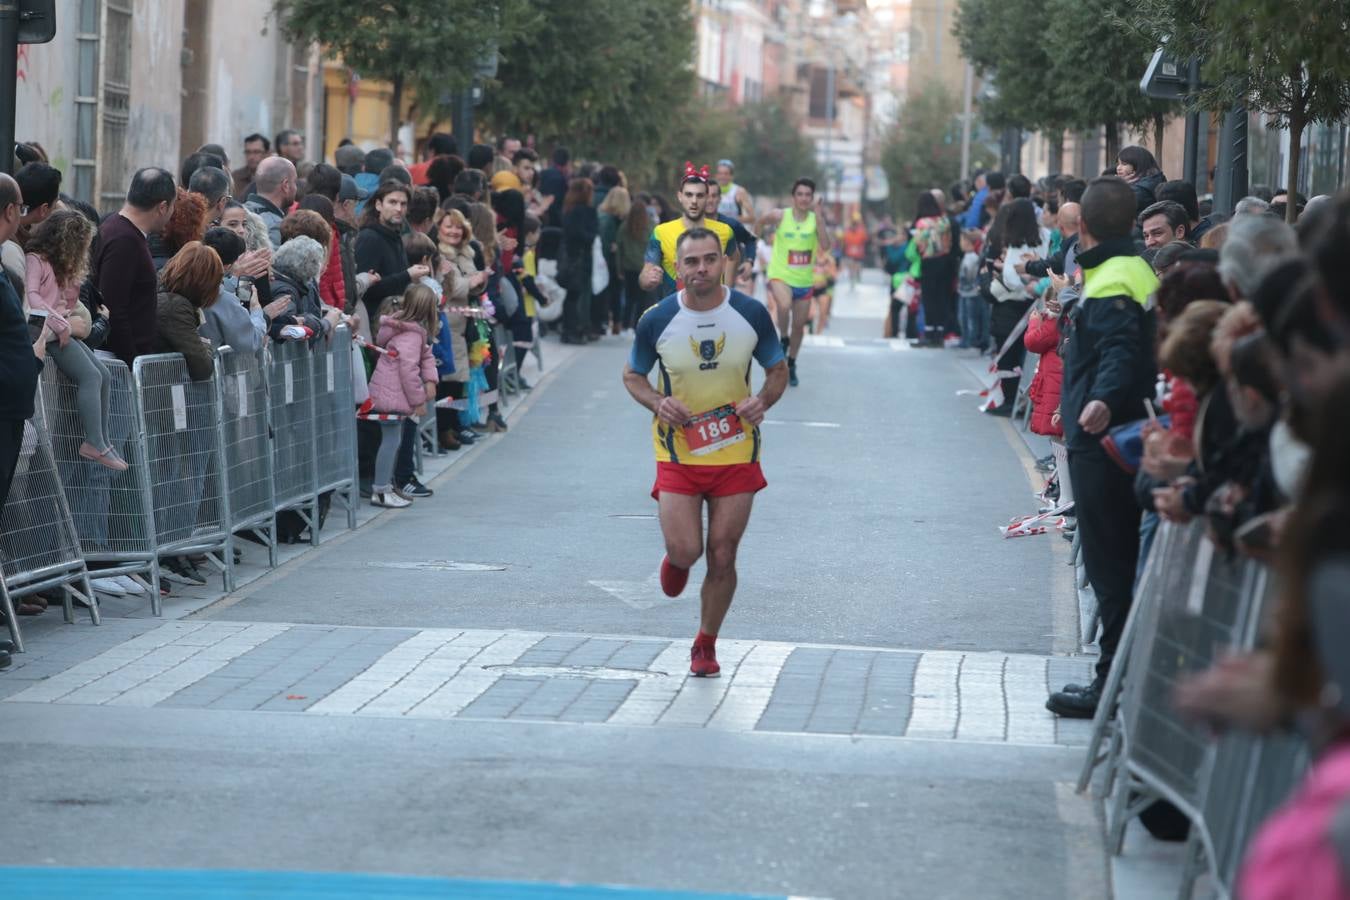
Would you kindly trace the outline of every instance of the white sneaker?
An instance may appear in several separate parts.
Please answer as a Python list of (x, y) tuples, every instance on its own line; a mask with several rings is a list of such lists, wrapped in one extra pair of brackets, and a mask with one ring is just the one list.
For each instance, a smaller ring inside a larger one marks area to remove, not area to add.
[(405, 508), (412, 505), (412, 501), (406, 499), (393, 491), (387, 492), (376, 492), (372, 494), (371, 502), (373, 506), (389, 508)]
[(113, 580), (117, 582), (124, 590), (127, 595), (142, 595), (147, 592), (145, 588), (134, 579), (129, 576), (116, 576)]
[(109, 578), (92, 578), (90, 581), (91, 586), (95, 591), (117, 596), (124, 596), (127, 592), (118, 579), (114, 577)]

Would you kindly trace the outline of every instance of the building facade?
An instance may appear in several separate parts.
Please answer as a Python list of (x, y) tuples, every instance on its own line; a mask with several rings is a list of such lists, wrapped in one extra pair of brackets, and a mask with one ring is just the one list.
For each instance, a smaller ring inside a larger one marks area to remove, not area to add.
[(41, 144), (53, 164), (64, 171), (64, 191), (107, 211), (121, 205), (130, 176), (140, 166), (157, 165), (176, 171), (181, 158), (206, 142), (222, 143), (238, 162), (244, 136), (256, 131), (270, 136), (288, 126), (316, 136), (322, 129), (322, 84), (317, 49), (291, 46), (281, 35), (268, 0), (57, 0), (57, 36), (53, 43), (20, 47), (15, 137)]

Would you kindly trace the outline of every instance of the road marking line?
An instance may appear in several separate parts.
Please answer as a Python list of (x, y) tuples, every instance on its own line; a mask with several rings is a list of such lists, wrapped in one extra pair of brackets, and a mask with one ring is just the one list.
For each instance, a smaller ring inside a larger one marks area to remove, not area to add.
[(483, 647), (467, 661), (456, 675), (446, 680), (414, 705), (403, 711), (403, 715), (422, 718), (451, 718), (457, 716), (502, 678), (504, 672), (499, 667), (515, 663), (532, 647), (544, 639), (545, 635), (537, 634), (503, 633), (498, 639)]
[[(289, 630), (290, 626), (267, 623), (259, 623), (239, 632), (226, 632), (212, 645), (195, 644), (201, 648), (177, 664), (129, 689), (124, 693), (107, 701), (107, 705), (146, 707), (153, 706), (226, 666), (232, 660), (249, 652), (268, 640)], [(189, 636), (193, 640), (203, 635), (204, 630)], [(68, 699), (76, 703), (77, 692)]]
[(962, 660), (958, 680), (958, 695), (959, 713), (956, 735), (959, 739), (1003, 741), (1006, 731), (1007, 710), (1003, 685), (1007, 655), (994, 653), (969, 653)]
[(753, 730), (767, 707), (778, 677), (793, 649), (781, 646), (756, 645), (731, 674), (730, 687), (724, 700), (708, 724), (709, 728), (728, 730)]
[(731, 675), (754, 645), (748, 642), (736, 641), (722, 641), (718, 647), (719, 662), (722, 666), (722, 677), (711, 679), (690, 677), (657, 724), (664, 726), (677, 725), (701, 727), (706, 726), (724, 700), (732, 680)]
[(458, 636), (458, 632), (447, 633), (443, 630), (429, 630), (417, 632), (380, 657), (363, 672), (323, 699), (307, 708), (306, 713), (331, 714), (353, 714), (385, 694), (429, 656)]
[[(189, 623), (173, 622), (148, 632), (7, 698), (7, 702), (55, 702), (96, 683), (129, 666), (140, 664), (151, 654), (169, 645), (177, 638), (192, 634), (206, 627), (206, 622)], [(148, 664), (141, 670), (145, 676), (127, 685), (125, 689), (168, 668), (167, 664)], [(89, 702), (86, 698), (73, 702)]]
[(1021, 655), (1009, 655), (1004, 683), (1008, 714), (1006, 740), (1015, 743), (1055, 743), (1055, 716), (1045, 709), (1046, 693), (1045, 688), (1048, 664), (1044, 658)]
[(672, 642), (648, 665), (648, 672), (669, 672), (669, 679), (642, 679), (609, 718), (606, 724), (635, 725), (654, 725), (665, 712), (683, 687), (687, 677), (689, 653), (688, 646), (680, 642)]
[(958, 697), (958, 679), (963, 653), (947, 651), (930, 651), (921, 655), (915, 670), (911, 716), (905, 735), (953, 738), (956, 732), (960, 713)]
[(766, 419), (761, 423), (764, 425), (776, 426), (789, 425), (793, 425), (810, 428), (823, 428), (836, 429), (842, 427), (841, 423), (820, 421), (802, 421), (780, 420), (770, 420)]

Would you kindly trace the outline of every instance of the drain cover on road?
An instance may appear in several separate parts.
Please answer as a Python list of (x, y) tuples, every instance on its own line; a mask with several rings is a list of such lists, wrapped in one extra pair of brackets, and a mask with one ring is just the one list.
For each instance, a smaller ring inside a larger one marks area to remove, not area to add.
[(466, 562), (462, 561), (444, 561), (434, 560), (421, 562), (392, 562), (378, 561), (365, 563), (369, 567), (408, 570), (471, 572), (503, 571), (508, 568), (506, 564)]

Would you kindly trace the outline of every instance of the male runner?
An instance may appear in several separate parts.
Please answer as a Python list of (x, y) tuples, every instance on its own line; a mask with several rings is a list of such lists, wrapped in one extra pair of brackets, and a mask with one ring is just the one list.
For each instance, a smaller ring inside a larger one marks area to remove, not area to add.
[(810, 311), (816, 257), (830, 250), (831, 240), (821, 201), (815, 194), (815, 182), (808, 178), (800, 178), (794, 183), (792, 191), (793, 205), (789, 210), (777, 209), (767, 214), (762, 224), (776, 226), (772, 257), (768, 272), (770, 295), (773, 299), (783, 348), (788, 360), (790, 386), (799, 386), (796, 363)]
[[(678, 237), (679, 273), (686, 287), (651, 307), (637, 323), (632, 353), (624, 373), (624, 383), (633, 398), (652, 412), (658, 475), (651, 494), (657, 501), (666, 550), (659, 574), (664, 593), (678, 597), (687, 583), (690, 568), (704, 552), (702, 517), (705, 498), (708, 506), (707, 573), (702, 587), (700, 630), (691, 649), (691, 675), (713, 677), (720, 671), (715, 652), (716, 636), (729, 609), (737, 582), (736, 551), (749, 519), (754, 494), (767, 485), (759, 463), (761, 421), (785, 390), (787, 373), (774, 325), (763, 304), (722, 284), (725, 256), (720, 236), (708, 229), (694, 228)], [(757, 396), (750, 393), (751, 361), (757, 361), (765, 370), (764, 384)], [(660, 390), (648, 381), (648, 373), (659, 364)]]
[(758, 241), (754, 234), (737, 218), (719, 211), (722, 194), (720, 185), (714, 180), (709, 183), (705, 212), (707, 218), (725, 224), (733, 230), (733, 241), (732, 250), (728, 255), (732, 260), (730, 271), (734, 273), (737, 285), (752, 277), (752, 271), (756, 256)]
[(748, 191), (734, 182), (735, 167), (730, 159), (722, 159), (717, 163), (716, 180), (721, 192), (718, 211), (727, 216), (740, 219), (749, 218), (753, 213), (753, 202)]
[(678, 199), (683, 213), (681, 218), (659, 224), (654, 228), (646, 250), (644, 266), (639, 276), (640, 287), (647, 292), (661, 287), (661, 296), (673, 295), (681, 286), (677, 282), (676, 247), (678, 239), (686, 231), (696, 228), (706, 228), (713, 231), (722, 241), (724, 252), (730, 252), (732, 245), (732, 229), (724, 223), (707, 218), (706, 213), (709, 178), (707, 166), (697, 169), (687, 161)]

